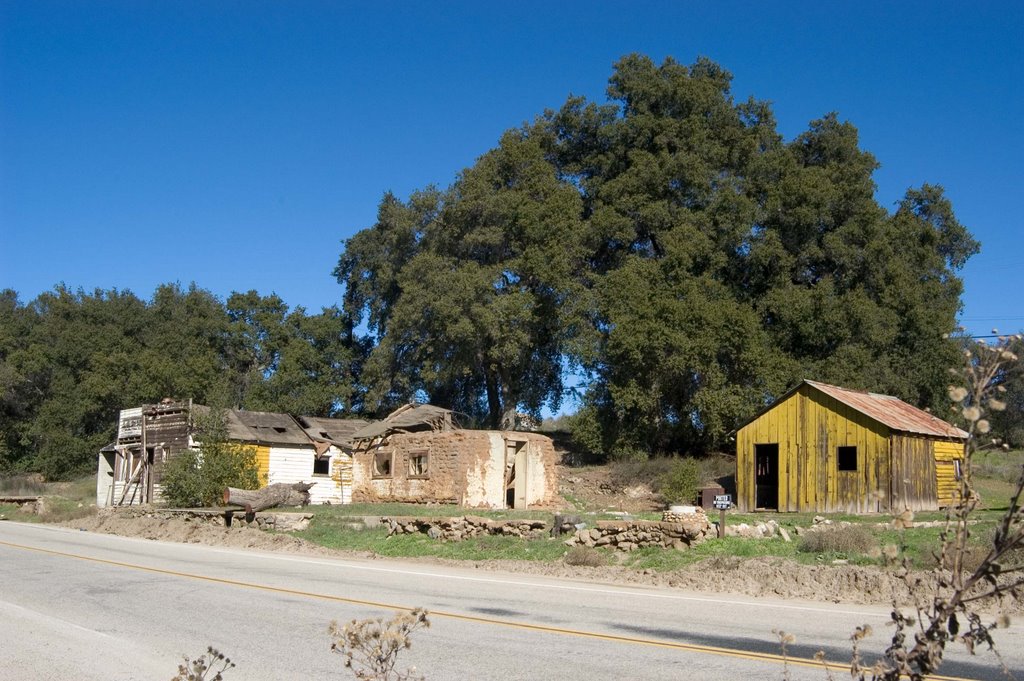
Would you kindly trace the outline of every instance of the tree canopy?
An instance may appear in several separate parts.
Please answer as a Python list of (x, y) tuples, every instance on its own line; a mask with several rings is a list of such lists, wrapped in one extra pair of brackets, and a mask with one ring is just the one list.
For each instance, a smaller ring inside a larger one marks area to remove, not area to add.
[(922, 406), (940, 406), (958, 347), (945, 336), (954, 330), (962, 286), (957, 273), (978, 247), (936, 184), (911, 189), (891, 212), (875, 199), (877, 159), (860, 148), (855, 126), (827, 113), (790, 142), (781, 139), (768, 102), (733, 99), (730, 73), (705, 58), (689, 66), (630, 54), (615, 65), (604, 104), (573, 97), (504, 136), (446, 189), (426, 188), (405, 201), (386, 193), (375, 224), (348, 239), (334, 274), (345, 287), (345, 311), (369, 331), (372, 347), (363, 378), (370, 404), (384, 406), (418, 396), (474, 415), (492, 426), (507, 425), (509, 412), (557, 407), (566, 392), (565, 376), (572, 371), (585, 380), (584, 409), (574, 418), (579, 435), (610, 456), (635, 456), (721, 446), (735, 425), (802, 377), (894, 394)]
[(333, 307), (311, 316), (299, 307), (291, 312), (277, 296), (262, 297), (255, 292), (232, 295), (227, 304), (194, 285), (185, 290), (176, 285), (163, 285), (148, 302), (124, 290), (71, 291), (62, 285), (23, 306), (13, 290), (0, 291), (0, 471), (33, 470), (52, 478), (63, 478), (94, 469), (96, 452), (114, 438), (118, 410), (170, 397), (187, 398), (206, 404), (325, 416), (350, 408), (358, 400), (354, 370), (360, 351), (350, 340), (350, 327), (339, 310)]
[[(791, 140), (782, 139), (768, 102), (733, 97), (730, 73), (706, 58), (689, 65), (631, 54), (615, 64), (604, 103), (576, 97), (505, 133), (447, 188), (426, 187), (403, 199), (388, 192), (380, 199), (376, 222), (346, 240), (333, 275), (344, 288), (340, 305), (314, 314), (254, 291), (232, 293), (225, 302), (195, 286), (161, 285), (147, 301), (127, 291), (73, 291), (61, 286), (23, 305), (14, 291), (0, 291), (0, 470), (38, 470), (53, 478), (92, 469), (96, 451), (112, 439), (118, 408), (183, 396), (208, 404), (314, 415), (379, 415), (412, 398), (455, 409), (480, 426), (513, 428), (517, 412), (557, 411), (570, 391), (578, 389), (583, 406), (570, 420), (579, 443), (604, 457), (635, 457), (724, 447), (733, 428), (803, 377), (891, 394), (923, 407), (946, 408), (947, 372), (963, 350), (953, 333), (963, 288), (958, 273), (979, 246), (959, 220), (939, 185), (912, 187), (891, 211), (878, 203), (873, 175), (880, 163), (861, 146), (855, 126), (828, 112)], [(1007, 409), (992, 424), (1020, 441), (1020, 375), (1006, 372)]]

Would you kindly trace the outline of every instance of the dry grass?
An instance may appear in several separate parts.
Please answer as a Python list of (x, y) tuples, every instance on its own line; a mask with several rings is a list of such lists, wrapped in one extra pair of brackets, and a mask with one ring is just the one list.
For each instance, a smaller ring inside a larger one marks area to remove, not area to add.
[(607, 564), (607, 558), (605, 554), (595, 548), (584, 546), (574, 546), (565, 554), (564, 561), (566, 564), (575, 566), (598, 567), (603, 566)]
[(0, 478), (0, 494), (11, 496), (33, 496), (45, 494), (46, 489), (46, 485), (38, 474), (19, 474), (3, 478)]
[(824, 529), (818, 529), (801, 536), (798, 546), (798, 551), (806, 553), (825, 554), (843, 554), (850, 555), (865, 554), (877, 545), (876, 541), (872, 534), (867, 528), (857, 525), (845, 525)]

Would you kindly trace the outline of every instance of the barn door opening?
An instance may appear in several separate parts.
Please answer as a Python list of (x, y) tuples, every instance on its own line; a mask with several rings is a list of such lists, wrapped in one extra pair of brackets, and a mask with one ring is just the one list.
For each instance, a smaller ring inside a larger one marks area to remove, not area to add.
[(523, 441), (506, 440), (505, 481), (505, 500), (506, 508), (524, 509), (527, 507), (528, 491), (527, 487), (528, 443)]
[(755, 486), (756, 490), (755, 505), (756, 509), (771, 510), (778, 510), (778, 493), (779, 481), (778, 477), (779, 447), (777, 443), (755, 445)]

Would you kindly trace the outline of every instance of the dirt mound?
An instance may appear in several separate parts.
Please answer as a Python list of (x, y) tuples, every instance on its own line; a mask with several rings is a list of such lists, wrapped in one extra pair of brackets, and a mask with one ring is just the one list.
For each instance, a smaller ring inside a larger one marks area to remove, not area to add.
[(560, 493), (566, 501), (566, 506), (580, 510), (602, 510), (632, 513), (663, 510), (664, 501), (659, 494), (652, 491), (649, 485), (639, 481), (623, 484), (614, 479), (609, 466), (599, 466), (580, 468), (559, 466)]
[(120, 516), (114, 513), (101, 513), (97, 515), (68, 522), (63, 525), (88, 531), (172, 542), (199, 544), (270, 551), (286, 551), (306, 554), (325, 555), (332, 554), (330, 550), (299, 538), (284, 534), (270, 533), (239, 523), (226, 527), (207, 522), (188, 519)]

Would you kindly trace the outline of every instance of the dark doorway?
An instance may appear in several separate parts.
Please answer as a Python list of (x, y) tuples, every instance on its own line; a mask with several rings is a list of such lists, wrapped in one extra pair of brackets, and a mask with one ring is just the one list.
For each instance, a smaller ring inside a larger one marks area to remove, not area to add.
[(778, 476), (779, 446), (776, 442), (772, 444), (755, 444), (755, 480), (756, 492), (755, 505), (756, 509), (773, 510), (778, 510), (778, 491), (779, 483)]

